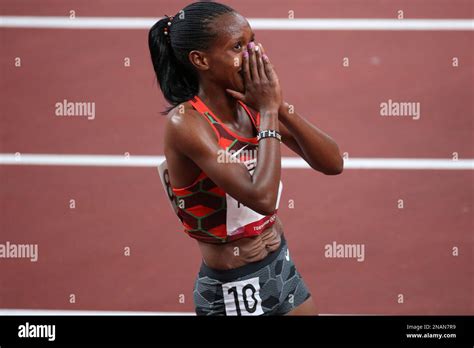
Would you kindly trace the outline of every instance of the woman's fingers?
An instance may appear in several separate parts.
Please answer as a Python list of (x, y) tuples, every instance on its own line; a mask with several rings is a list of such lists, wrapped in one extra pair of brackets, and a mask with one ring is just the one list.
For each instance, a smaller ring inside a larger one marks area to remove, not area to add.
[(244, 94), (241, 93), (230, 89), (226, 89), (226, 92), (234, 98), (236, 99), (244, 102), (245, 101), (245, 97)]
[(244, 79), (244, 84), (247, 85), (251, 80), (251, 75), (249, 69), (249, 52), (244, 50), (242, 60), (242, 75)]
[(262, 58), (263, 53), (262, 51), (263, 49), (261, 44), (259, 42), (256, 47), (257, 66), (259, 73), (260, 79), (263, 80), (267, 80), (267, 77), (264, 69), (263, 56)]
[(263, 56), (264, 70), (267, 77), (270, 81), (276, 80), (277, 78), (276, 72), (274, 70), (273, 66), (268, 57), (265, 53)]
[(257, 61), (254, 42), (250, 42), (248, 46), (249, 56), (249, 68), (252, 80), (255, 82), (259, 82), (259, 75), (257, 65)]

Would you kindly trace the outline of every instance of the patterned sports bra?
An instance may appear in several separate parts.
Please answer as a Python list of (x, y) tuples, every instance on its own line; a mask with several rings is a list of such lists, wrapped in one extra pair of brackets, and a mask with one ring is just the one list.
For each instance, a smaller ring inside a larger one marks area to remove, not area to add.
[[(265, 216), (258, 213), (240, 203), (219, 187), (202, 171), (191, 185), (181, 188), (172, 187), (165, 160), (159, 167), (160, 176), (166, 192), (174, 210), (184, 227), (184, 231), (190, 236), (201, 241), (209, 243), (225, 243), (241, 238), (259, 235), (262, 231), (274, 224), (282, 190), (282, 182), (280, 181), (276, 208), (273, 214)], [(246, 166), (250, 174), (253, 175), (257, 161), (258, 142), (256, 137), (248, 138), (242, 137), (230, 130), (202, 101), (199, 97), (195, 96), (189, 103), (205, 118), (217, 135), (219, 148), (222, 148), (222, 159), (229, 159), (224, 156), (225, 152), (238, 162)], [(244, 103), (239, 102), (247, 113), (258, 133), (260, 123), (260, 114), (253, 115)]]

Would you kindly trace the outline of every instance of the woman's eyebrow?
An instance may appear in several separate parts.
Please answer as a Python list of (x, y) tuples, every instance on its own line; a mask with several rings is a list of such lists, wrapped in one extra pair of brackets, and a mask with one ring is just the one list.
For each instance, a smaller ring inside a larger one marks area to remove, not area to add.
[[(243, 35), (239, 35), (241, 36), (236, 39), (239, 40), (245, 39), (245, 36)], [(252, 32), (251, 40), (252, 42), (255, 38), (255, 33)]]
[[(245, 39), (245, 36), (244, 35), (240, 35), (239, 37), (231, 39), (230, 41), (229, 39), (229, 45), (233, 45), (236, 41), (240, 41)], [(254, 41), (255, 39), (255, 33), (252, 32), (252, 35), (250, 41)]]

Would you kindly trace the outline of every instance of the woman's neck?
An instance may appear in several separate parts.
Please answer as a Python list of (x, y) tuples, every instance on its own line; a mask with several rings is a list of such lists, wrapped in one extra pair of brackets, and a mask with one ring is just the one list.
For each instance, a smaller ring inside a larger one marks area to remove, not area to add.
[(232, 124), (233, 123), (238, 123), (238, 111), (237, 107), (238, 105), (236, 100), (228, 94), (226, 92), (222, 87), (218, 87), (214, 85), (205, 85), (201, 84), (199, 89), (198, 96), (209, 108), (213, 112), (224, 122)]

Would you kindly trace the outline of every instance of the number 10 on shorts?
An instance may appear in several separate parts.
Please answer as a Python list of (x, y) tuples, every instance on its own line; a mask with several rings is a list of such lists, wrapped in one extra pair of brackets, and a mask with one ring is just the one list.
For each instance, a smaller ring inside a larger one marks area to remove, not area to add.
[(226, 312), (226, 316), (255, 316), (264, 314), (261, 305), (262, 301), (259, 294), (260, 288), (259, 277), (239, 281), (226, 283), (222, 284), (223, 294)]

